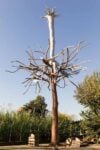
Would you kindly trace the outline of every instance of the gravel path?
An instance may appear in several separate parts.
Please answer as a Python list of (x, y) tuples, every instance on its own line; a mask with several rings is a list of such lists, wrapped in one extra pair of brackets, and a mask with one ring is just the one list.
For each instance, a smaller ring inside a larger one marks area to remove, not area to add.
[[(18, 146), (0, 146), (0, 150), (55, 150), (54, 147), (47, 147), (43, 146), (39, 147), (34, 147), (26, 145), (22, 145)], [(60, 150), (100, 150), (100, 144), (93, 144), (95, 145), (91, 145), (87, 147), (75, 148), (66, 148), (63, 146), (61, 146), (57, 149)]]

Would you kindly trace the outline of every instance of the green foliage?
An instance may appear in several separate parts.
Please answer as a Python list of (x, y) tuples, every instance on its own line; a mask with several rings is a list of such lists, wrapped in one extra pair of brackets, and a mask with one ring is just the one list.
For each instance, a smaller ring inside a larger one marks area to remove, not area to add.
[(81, 124), (84, 130), (84, 134), (86, 135), (93, 136), (100, 135), (100, 72), (96, 72), (91, 75), (92, 76), (87, 76), (81, 84), (79, 84), (79, 88), (78, 86), (75, 92), (75, 96), (78, 102), (87, 108), (87, 109), (84, 110), (86, 111), (82, 111), (81, 115), (83, 118), (82, 124)]
[(29, 122), (30, 118), (29, 114), (20, 114), (20, 115), (14, 112), (8, 113), (10, 112), (5, 112), (7, 113), (0, 113), (0, 121), (1, 119), (0, 126), (0, 141), (9, 142), (9, 143), (11, 142), (20, 141), (18, 142), (24, 141), (23, 135), (25, 132), (25, 134), (28, 138), (29, 132)]
[(45, 98), (41, 96), (37, 96), (36, 99), (33, 100), (23, 106), (21, 110), (22, 112), (26, 111), (24, 112), (29, 112), (32, 116), (43, 117), (45, 117), (47, 112), (49, 111), (46, 109), (47, 105), (45, 102)]
[(81, 116), (83, 117), (82, 124), (81, 125), (85, 132), (83, 133), (87, 136), (88, 134), (88, 136), (93, 137), (98, 136), (96, 135), (100, 136), (100, 114), (97, 115), (90, 110), (85, 110), (87, 111), (82, 111)]
[(50, 141), (51, 131), (51, 118), (49, 117), (42, 117), (32, 116), (28, 113), (24, 112), (23, 113), (15, 112), (10, 112), (12, 113), (6, 112), (7, 113), (0, 112), (0, 142), (11, 143), (27, 143), (30, 133), (34, 133), (35, 134), (38, 141), (40, 142), (47, 141), (47, 142)]
[(69, 138), (70, 133), (69, 129), (70, 119), (69, 121), (69, 116), (64, 114), (59, 113), (58, 118), (59, 132), (59, 140), (61, 141), (65, 141), (68, 136)]
[[(23, 107), (16, 112), (0, 112), (0, 142), (13, 143), (13, 144), (20, 143), (26, 143), (28, 142), (28, 138), (30, 134), (31, 133), (35, 134), (37, 142), (42, 143), (47, 142), (49, 143), (51, 139), (51, 129), (52, 119), (51, 114), (48, 114), (47, 105), (45, 102), (45, 98), (41, 96), (37, 96), (33, 101), (31, 101), (23, 106)], [(77, 134), (75, 129), (77, 128), (76, 125), (77, 124), (73, 122), (71, 117), (65, 114), (63, 114), (59, 113), (58, 121), (59, 131), (59, 138), (60, 142), (64, 142), (69, 136), (73, 136), (73, 132), (75, 132), (74, 136), (76, 134)]]
[[(52, 119), (50, 115), (48, 115), (45, 117), (39, 117), (30, 115), (29, 113), (24, 111), (24, 112), (19, 113), (19, 112), (10, 112), (3, 113), (5, 112), (0, 112), (0, 142), (9, 143), (14, 143), (12, 144), (21, 143), (27, 143), (30, 133), (34, 133), (36, 137), (36, 140), (40, 143), (44, 143), (48, 142), (49, 143), (51, 139), (51, 129)], [(73, 134), (74, 131), (76, 127), (76, 124), (72, 124), (72, 120), (71, 120), (70, 116), (63, 114), (59, 114), (59, 135), (60, 143), (62, 140), (62, 142), (66, 140), (66, 138)]]
[(61, 142), (65, 141), (68, 137), (77, 137), (75, 136), (80, 137), (80, 133), (81, 127), (80, 125), (81, 121), (73, 121), (71, 117), (67, 115), (63, 114), (59, 114), (59, 138)]
[(89, 76), (88, 75), (80, 85), (79, 83), (79, 88), (78, 86), (75, 92), (75, 96), (79, 103), (85, 106), (85, 107), (89, 107), (93, 112), (97, 114), (100, 113), (100, 72), (95, 72), (93, 75)]

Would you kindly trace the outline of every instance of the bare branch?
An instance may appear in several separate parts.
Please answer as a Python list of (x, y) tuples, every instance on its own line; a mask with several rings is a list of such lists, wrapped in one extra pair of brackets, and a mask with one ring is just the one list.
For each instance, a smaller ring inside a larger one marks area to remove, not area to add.
[(19, 71), (18, 67), (16, 70), (12, 71), (6, 70), (6, 72), (13, 73), (15, 73)]
[(74, 82), (69, 79), (68, 79), (72, 84), (78, 88), (78, 87)]
[[(82, 69), (82, 67), (78, 64), (77, 66), (76, 61), (77, 61), (76, 57), (78, 54), (80, 50), (80, 49), (84, 47), (83, 42), (84, 44), (84, 41), (80, 42), (74, 47), (75, 46), (70, 46), (61, 50), (61, 51), (56, 54), (55, 53), (55, 45), (54, 26), (54, 17), (56, 17), (56, 14), (54, 9), (48, 9), (45, 17), (48, 21), (49, 29), (50, 34), (48, 47), (46, 51), (42, 50), (37, 50), (33, 51), (31, 50), (26, 52), (28, 55), (29, 64), (27, 65), (17, 60), (15, 61), (13, 61), (13, 63), (17, 63), (17, 65), (12, 66), (16, 68), (14, 71), (9, 71), (7, 72), (14, 73), (20, 70), (24, 70), (28, 72), (29, 72), (29, 77), (25, 79), (26, 80), (22, 83), (27, 87), (29, 88), (30, 86), (34, 85), (33, 82), (36, 81), (37, 81), (35, 85), (37, 89), (38, 87), (40, 91), (40, 85), (41, 81), (43, 81), (47, 83), (49, 89), (50, 85), (50, 82), (52, 78), (54, 79), (57, 85), (57, 86), (65, 88), (64, 87), (67, 85), (65, 80), (70, 78), (70, 77), (79, 73)], [(64, 86), (61, 86), (58, 84), (61, 80), (63, 85)], [(48, 53), (50, 50), (50, 56), (48, 59)], [(58, 62), (58, 61), (60, 57), (61, 62)], [(70, 82), (76, 86), (71, 80)]]
[[(65, 88), (67, 85), (64, 77), (61, 77), (63, 78), (58, 81), (57, 80), (57, 84), (56, 85), (60, 88)], [(58, 83), (60, 80), (63, 81), (63, 85), (62, 86), (58, 84)]]

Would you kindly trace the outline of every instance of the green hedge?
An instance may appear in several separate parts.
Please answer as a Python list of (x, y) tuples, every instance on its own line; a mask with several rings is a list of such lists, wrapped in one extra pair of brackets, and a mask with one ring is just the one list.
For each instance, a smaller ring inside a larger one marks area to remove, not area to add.
[[(51, 116), (44, 117), (38, 117), (32, 116), (28, 113), (22, 113), (10, 112), (12, 113), (6, 112), (7, 113), (0, 112), (0, 143), (13, 144), (17, 144), (28, 143), (28, 138), (30, 134), (30, 133), (34, 133), (38, 142), (41, 143), (43, 143), (50, 142), (51, 136)], [(70, 122), (71, 122), (67, 117), (63, 116), (61, 117), (60, 115), (59, 120), (59, 139), (61, 142), (65, 141), (67, 137), (69, 137), (71, 133), (70, 126)]]

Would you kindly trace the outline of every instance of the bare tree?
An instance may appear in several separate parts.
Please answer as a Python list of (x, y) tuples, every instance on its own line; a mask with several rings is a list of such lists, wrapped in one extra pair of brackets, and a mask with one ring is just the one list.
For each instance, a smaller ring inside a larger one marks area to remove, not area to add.
[[(65, 88), (67, 85), (68, 79), (72, 84), (76, 85), (75, 83), (70, 80), (70, 77), (79, 73), (82, 69), (83, 68), (79, 65), (76, 65), (76, 57), (80, 50), (84, 45), (82, 44), (83, 42), (78, 43), (76, 46), (67, 47), (62, 50), (59, 53), (55, 54), (55, 39), (54, 24), (54, 20), (57, 15), (54, 9), (48, 9), (44, 18), (46, 18), (48, 22), (49, 32), (49, 45), (47, 50), (41, 51), (43, 50), (33, 51), (29, 51), (27, 52), (29, 59), (28, 58), (29, 62), (28, 64), (21, 63), (23, 62), (18, 61), (14, 61), (14, 63), (16, 62), (16, 69), (13, 73), (20, 70), (24, 70), (28, 72), (29, 72), (29, 77), (26, 78), (24, 82), (23, 82), (28, 89), (30, 88), (30, 86), (34, 85), (39, 88), (40, 91), (41, 87), (41, 83), (43, 82), (47, 83), (48, 88), (51, 89), (52, 95), (52, 120), (51, 139), (51, 144), (55, 146), (58, 145), (59, 141), (58, 134), (58, 104), (57, 87)], [(49, 53), (50, 51), (50, 55), (49, 57)]]

